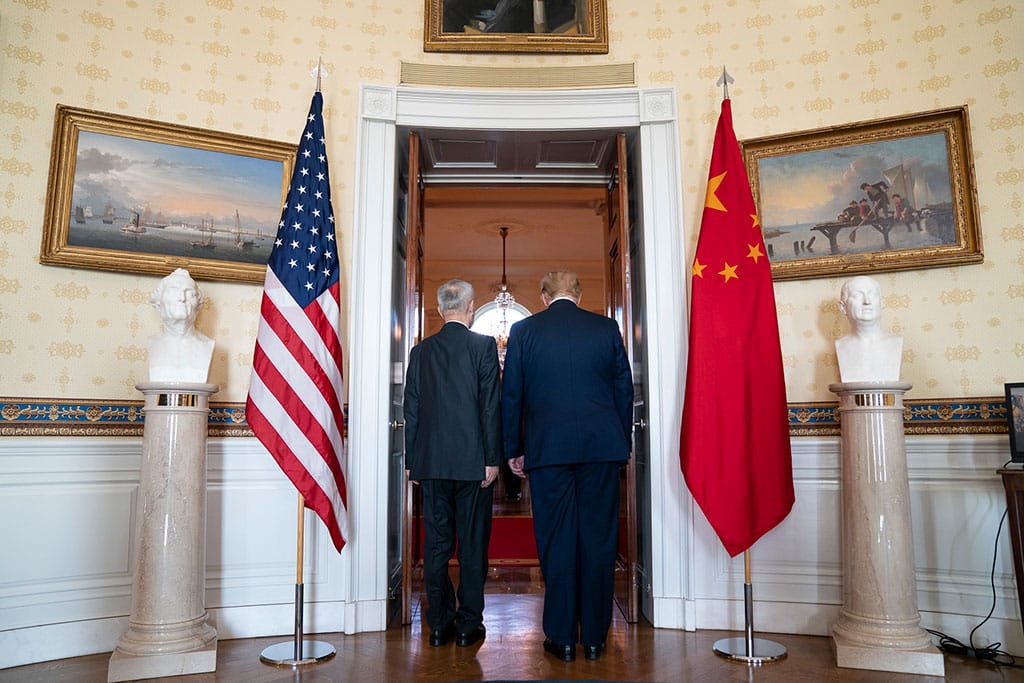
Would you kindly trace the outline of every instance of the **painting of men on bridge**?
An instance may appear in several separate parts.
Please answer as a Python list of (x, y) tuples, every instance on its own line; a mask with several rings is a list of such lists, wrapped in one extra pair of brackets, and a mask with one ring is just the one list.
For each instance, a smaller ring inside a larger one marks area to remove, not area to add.
[(965, 108), (746, 141), (742, 144), (765, 242), (776, 279), (927, 267), (978, 261), (982, 258), (974, 198), (975, 193)]

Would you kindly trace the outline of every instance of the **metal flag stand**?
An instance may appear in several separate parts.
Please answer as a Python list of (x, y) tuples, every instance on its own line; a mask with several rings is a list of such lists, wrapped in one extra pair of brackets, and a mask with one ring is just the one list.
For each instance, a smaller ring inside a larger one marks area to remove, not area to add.
[(753, 606), (750, 561), (749, 549), (744, 554), (745, 581), (744, 585), (745, 637), (741, 638), (737, 637), (721, 639), (714, 643), (713, 648), (715, 653), (733, 660), (740, 661), (755, 665), (759, 665), (765, 662), (780, 660), (787, 656), (787, 649), (782, 645), (773, 641), (753, 637)]
[[(260, 653), (260, 661), (266, 664), (297, 667), (325, 661), (333, 657), (336, 653), (334, 646), (327, 642), (312, 640), (303, 640), (303, 566), (305, 503), (304, 498), (300, 492), (298, 499), (296, 570), (294, 632), (293, 641), (278, 643), (267, 647)], [(316, 77), (316, 91), (320, 93), (321, 77), (324, 73), (321, 56), (316, 68), (310, 75)]]
[(267, 664), (297, 667), (325, 661), (333, 657), (336, 653), (334, 646), (324, 641), (303, 640), (303, 563), (304, 515), (305, 505), (303, 496), (299, 494), (298, 499), (297, 561), (295, 593), (295, 618), (294, 637), (292, 642), (286, 641), (269, 646), (260, 653), (260, 661)]
[[(714, 643), (713, 651), (717, 654), (733, 660), (745, 662), (752, 665), (756, 665), (785, 658), (787, 654), (786, 648), (777, 642), (753, 638), (753, 606), (751, 576), (750, 553), (749, 549), (744, 552), (744, 565), (745, 575), (744, 590), (745, 636), (741, 638), (736, 637), (721, 639)], [(735, 81), (723, 65), (722, 74), (715, 86), (723, 86), (723, 99), (729, 99), (728, 86)]]

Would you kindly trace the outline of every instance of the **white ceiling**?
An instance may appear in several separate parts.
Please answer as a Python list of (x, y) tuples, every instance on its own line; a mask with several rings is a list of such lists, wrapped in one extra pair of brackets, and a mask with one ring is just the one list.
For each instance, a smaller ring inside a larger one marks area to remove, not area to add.
[(420, 136), (422, 152), (422, 172), (425, 183), (436, 183), (604, 183), (610, 176), (615, 150), (615, 132), (605, 130), (551, 131), (466, 130), (458, 129), (421, 129), (416, 131)]

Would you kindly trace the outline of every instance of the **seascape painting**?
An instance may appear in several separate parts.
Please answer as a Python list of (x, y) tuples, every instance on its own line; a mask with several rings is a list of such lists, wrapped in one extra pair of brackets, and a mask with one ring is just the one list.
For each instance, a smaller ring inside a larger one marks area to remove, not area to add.
[(982, 261), (966, 107), (750, 140), (741, 143), (774, 279), (843, 275), (860, 272), (932, 267)]
[(766, 247), (772, 261), (809, 257), (815, 254), (865, 253), (882, 249), (906, 249), (953, 243), (952, 201), (944, 135), (937, 133), (905, 139), (848, 146), (760, 160), (759, 173), (762, 194), (761, 219)]
[(277, 161), (83, 131), (79, 135), (68, 230), (68, 245), (184, 256), (199, 256), (253, 264), (267, 263), (280, 215), (282, 164)]
[(41, 264), (162, 275), (184, 267), (194, 278), (262, 283), (281, 216), (281, 205), (295, 162), (296, 145), (247, 136), (58, 105), (56, 109), (40, 256)]

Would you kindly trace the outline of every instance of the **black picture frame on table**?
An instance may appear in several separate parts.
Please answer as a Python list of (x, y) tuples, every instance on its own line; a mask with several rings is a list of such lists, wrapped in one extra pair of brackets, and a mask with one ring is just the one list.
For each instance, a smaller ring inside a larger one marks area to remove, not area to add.
[(1010, 447), (1012, 462), (1024, 464), (1024, 382), (1005, 383), (1006, 404)]

